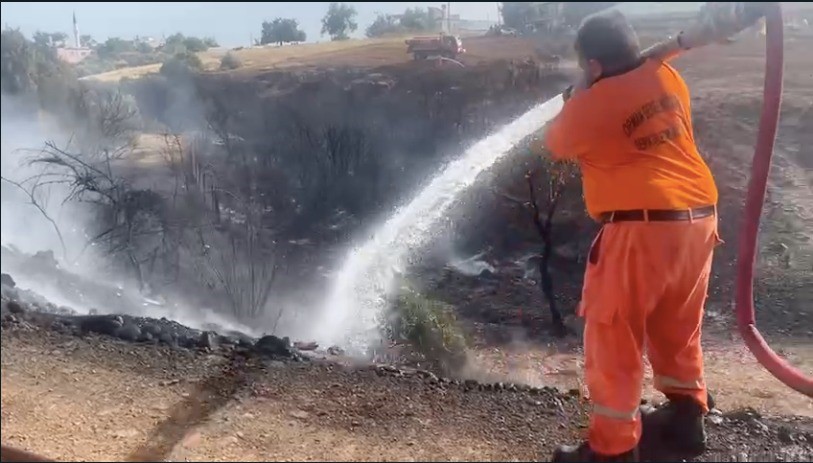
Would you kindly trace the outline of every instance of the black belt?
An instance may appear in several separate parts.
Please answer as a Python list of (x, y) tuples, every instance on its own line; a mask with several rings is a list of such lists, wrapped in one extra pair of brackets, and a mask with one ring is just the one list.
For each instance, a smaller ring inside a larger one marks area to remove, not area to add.
[(600, 213), (600, 223), (609, 223), (627, 221), (656, 221), (660, 222), (667, 221), (688, 221), (712, 216), (716, 214), (716, 206), (713, 205), (709, 206), (704, 206), (692, 209), (676, 210), (623, 210)]

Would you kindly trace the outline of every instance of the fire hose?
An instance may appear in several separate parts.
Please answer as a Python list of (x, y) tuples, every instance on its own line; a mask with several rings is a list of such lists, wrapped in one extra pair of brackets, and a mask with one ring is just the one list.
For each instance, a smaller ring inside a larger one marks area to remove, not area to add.
[(676, 38), (661, 42), (642, 52), (647, 56), (662, 57), (674, 55), (682, 51), (715, 42), (724, 41), (753, 24), (760, 18), (764, 17), (766, 29), (766, 62), (762, 108), (740, 236), (738, 253), (735, 304), (738, 329), (746, 345), (759, 363), (784, 384), (805, 395), (813, 398), (813, 380), (775, 353), (759, 332), (756, 325), (753, 292), (753, 285), (759, 227), (778, 124), (783, 85), (783, 22), (780, 2), (710, 2), (705, 5), (699, 20)]
[(783, 79), (783, 22), (780, 4), (776, 1), (766, 5), (765, 17), (766, 27), (766, 63), (763, 104), (751, 172), (751, 177), (747, 193), (743, 224), (740, 231), (736, 286), (736, 311), (739, 330), (747, 346), (759, 363), (784, 384), (797, 391), (813, 398), (813, 378), (806, 376), (773, 351), (758, 330), (756, 325), (753, 292), (754, 271), (757, 249), (757, 240), (760, 218), (764, 201), (778, 123), (782, 95)]

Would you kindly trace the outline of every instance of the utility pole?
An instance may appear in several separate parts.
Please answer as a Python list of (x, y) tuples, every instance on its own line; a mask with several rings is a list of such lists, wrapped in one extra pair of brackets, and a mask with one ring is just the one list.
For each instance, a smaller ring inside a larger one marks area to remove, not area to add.
[(496, 4), (497, 8), (497, 18), (496, 22), (499, 27), (502, 23), (502, 7), (501, 2), (497, 2)]
[(447, 33), (451, 35), (452, 35), (451, 22), (451, 2), (447, 2), (447, 9), (446, 7), (447, 15)]

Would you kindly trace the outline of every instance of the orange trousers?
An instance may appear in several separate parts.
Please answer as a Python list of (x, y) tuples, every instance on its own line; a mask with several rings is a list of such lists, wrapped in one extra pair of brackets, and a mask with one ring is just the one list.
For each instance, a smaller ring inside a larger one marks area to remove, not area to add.
[(585, 351), (585, 377), (593, 408), (590, 419), (588, 441), (594, 452), (606, 455), (621, 454), (638, 445), (641, 433), (639, 410), (644, 369), (643, 356), (645, 348), (653, 369), (656, 389), (668, 394), (683, 394), (691, 396), (707, 411), (701, 344), (701, 328), (714, 247), (720, 242), (717, 230), (717, 217), (713, 216), (691, 221), (663, 222), (618, 222), (604, 225), (594, 241), (590, 251), (579, 312), (585, 319), (584, 347)]

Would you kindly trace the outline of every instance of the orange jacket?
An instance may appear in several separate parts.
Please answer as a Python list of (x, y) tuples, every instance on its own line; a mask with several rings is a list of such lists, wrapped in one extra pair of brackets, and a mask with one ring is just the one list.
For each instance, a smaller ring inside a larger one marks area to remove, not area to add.
[(682, 209), (717, 204), (718, 193), (710, 170), (699, 154), (693, 136), (689, 91), (687, 85), (675, 69), (665, 62), (649, 59), (637, 68), (624, 74), (600, 80), (587, 89), (579, 92), (566, 102), (560, 114), (549, 124), (543, 143), (556, 159), (574, 159), (581, 165), (586, 206), (591, 216), (597, 219), (602, 212), (643, 209)]

